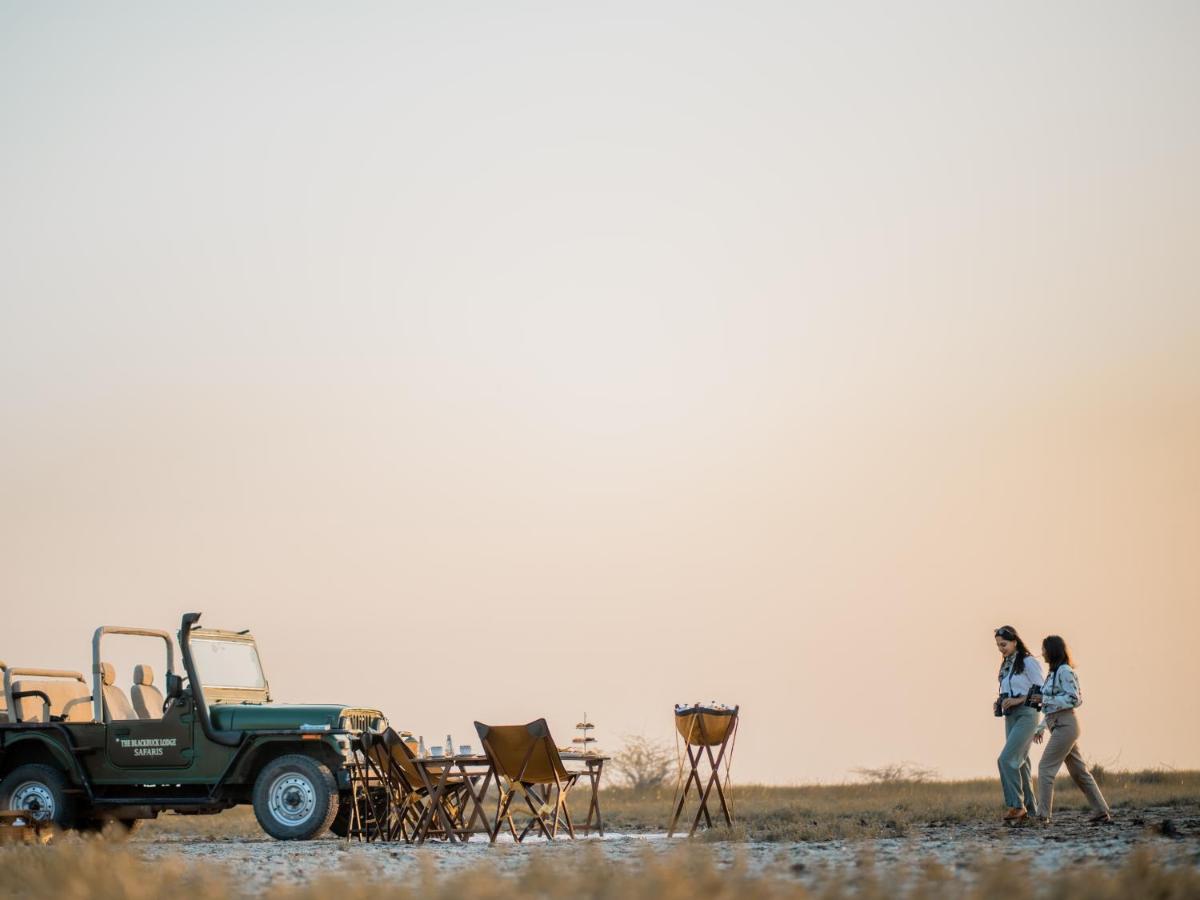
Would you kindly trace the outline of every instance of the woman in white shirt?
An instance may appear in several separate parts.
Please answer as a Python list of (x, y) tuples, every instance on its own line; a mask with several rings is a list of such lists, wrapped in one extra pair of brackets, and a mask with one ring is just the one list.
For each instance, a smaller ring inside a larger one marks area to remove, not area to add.
[(997, 647), (1002, 656), (999, 674), (999, 696), (993, 706), (994, 715), (1004, 717), (1006, 741), (997, 761), (1006, 810), (1003, 817), (1004, 824), (1017, 824), (1039, 813), (1033, 789), (1029, 751), (1038, 723), (1038, 711), (1027, 703), (1030, 694), (1042, 681), (1041, 665), (1011, 626), (1003, 626), (994, 632)]
[(1090, 822), (1100, 824), (1112, 823), (1111, 812), (1078, 747), (1080, 727), (1074, 710), (1083, 704), (1078, 678), (1072, 666), (1065, 641), (1060, 636), (1052, 635), (1043, 640), (1043, 657), (1049, 666), (1049, 673), (1042, 688), (1042, 706), (1046, 720), (1037, 728), (1034, 740), (1040, 744), (1045, 730), (1049, 729), (1051, 735), (1040, 761), (1038, 775), (1039, 806), (1042, 823), (1049, 825), (1051, 820), (1055, 778), (1064, 762), (1075, 785), (1083, 792), (1093, 812)]

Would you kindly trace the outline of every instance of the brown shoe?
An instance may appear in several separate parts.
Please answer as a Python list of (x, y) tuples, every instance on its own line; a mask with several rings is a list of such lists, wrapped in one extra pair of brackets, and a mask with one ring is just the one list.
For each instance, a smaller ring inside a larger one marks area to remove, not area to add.
[(1023, 822), (1028, 818), (1028, 814), (1024, 808), (1008, 808), (1005, 813), (1002, 820), (1005, 825), (1014, 825)]

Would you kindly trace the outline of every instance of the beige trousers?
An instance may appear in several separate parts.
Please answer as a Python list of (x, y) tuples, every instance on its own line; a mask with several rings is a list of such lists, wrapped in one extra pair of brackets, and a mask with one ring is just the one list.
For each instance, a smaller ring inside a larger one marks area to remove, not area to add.
[(1082, 791), (1093, 811), (1098, 814), (1109, 812), (1109, 808), (1079, 749), (1080, 726), (1074, 710), (1066, 710), (1046, 716), (1046, 721), (1050, 736), (1038, 766), (1038, 806), (1040, 815), (1045, 818), (1051, 818), (1056, 774), (1065, 762), (1069, 774), (1076, 786)]

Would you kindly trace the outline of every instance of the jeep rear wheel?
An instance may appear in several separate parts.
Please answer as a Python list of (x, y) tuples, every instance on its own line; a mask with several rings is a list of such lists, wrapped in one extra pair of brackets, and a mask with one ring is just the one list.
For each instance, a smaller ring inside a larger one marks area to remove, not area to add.
[(51, 766), (40, 764), (27, 764), (16, 768), (0, 782), (0, 810), (27, 810), (31, 817), (67, 829), (75, 825), (76, 807), (75, 798), (70, 794), (68, 781), (61, 771)]
[(327, 766), (307, 756), (292, 753), (273, 760), (260, 771), (253, 788), (253, 806), (257, 820), (266, 833), (280, 840), (305, 840), (313, 838), (328, 829), (338, 813), (339, 798), (334, 776)]

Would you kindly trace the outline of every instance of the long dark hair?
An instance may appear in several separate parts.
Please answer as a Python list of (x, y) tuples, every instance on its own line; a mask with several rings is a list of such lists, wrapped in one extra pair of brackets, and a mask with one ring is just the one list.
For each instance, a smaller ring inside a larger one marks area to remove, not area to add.
[[(1014, 655), (1014, 659), (1012, 673), (1017, 674), (1023, 674), (1025, 667), (1025, 657), (1031, 655), (1026, 645), (1012, 626), (1006, 625), (995, 630), (994, 635), (1008, 641), (1015, 641), (1017, 645)], [(1001, 672), (1002, 674), (1005, 660), (1001, 661)]]
[(1050, 635), (1045, 638), (1042, 645), (1044, 653), (1050, 668), (1050, 672), (1053, 672), (1063, 664), (1072, 665), (1070, 655), (1066, 644), (1063, 638), (1057, 635)]

